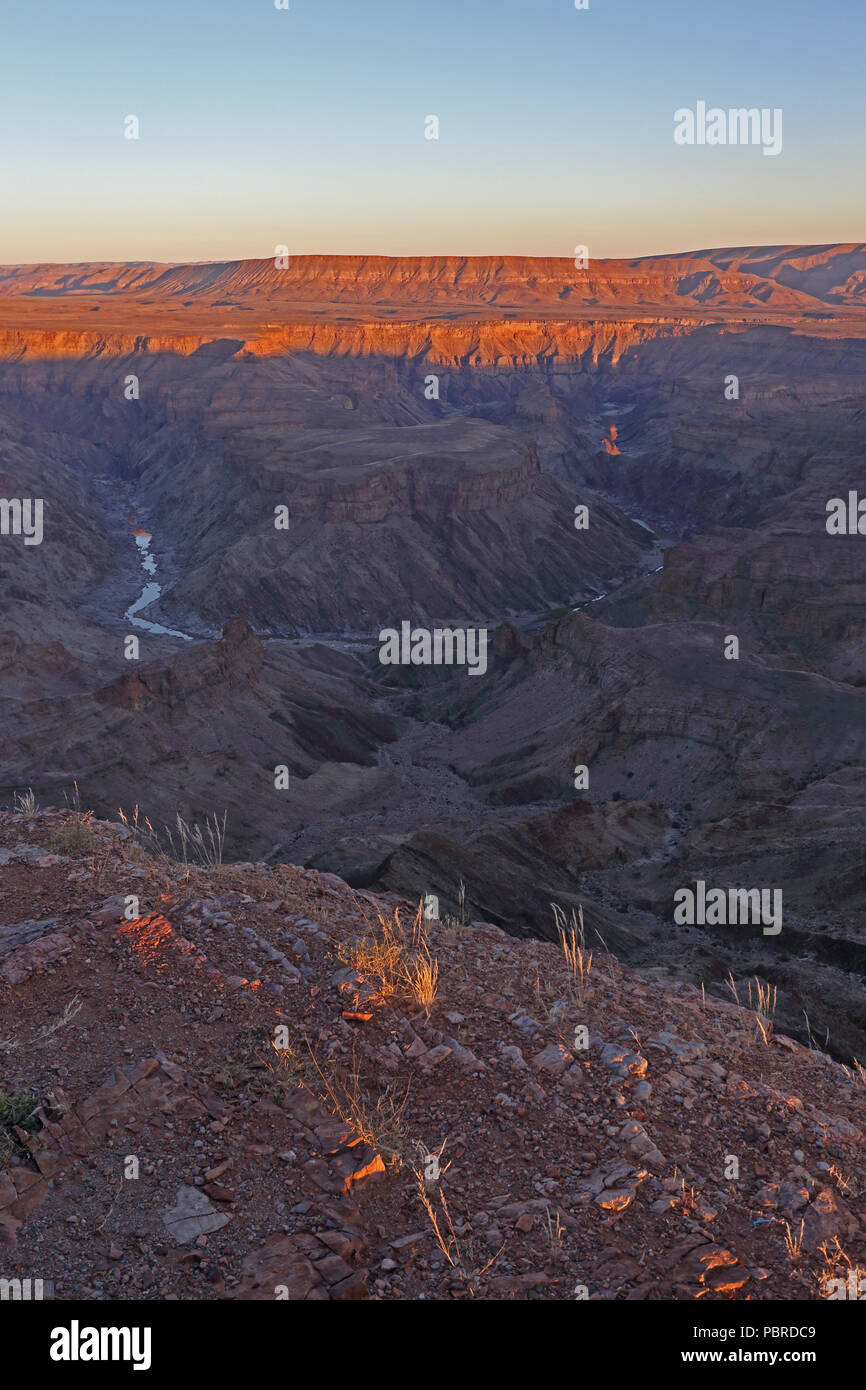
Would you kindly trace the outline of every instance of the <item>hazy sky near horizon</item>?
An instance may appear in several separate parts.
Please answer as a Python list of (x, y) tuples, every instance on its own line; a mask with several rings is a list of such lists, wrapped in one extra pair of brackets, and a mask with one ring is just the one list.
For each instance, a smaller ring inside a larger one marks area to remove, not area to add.
[[(292, 253), (473, 254), (571, 255), (583, 243), (593, 257), (653, 254), (704, 247), (864, 240), (864, 175), (866, 0), (590, 0), (590, 10), (575, 10), (574, 0), (291, 0), (289, 11), (276, 11), (273, 0), (41, 0), (0, 0), (6, 67), (0, 93), (0, 262), (103, 260), (201, 260), (270, 256), (281, 243)], [(776, 158), (753, 146), (678, 146), (673, 141), (674, 111), (702, 100), (717, 107), (782, 108), (783, 145)], [(141, 121), (138, 141), (124, 139), (124, 119), (133, 114)], [(425, 118), (439, 117), (440, 139), (425, 139)]]

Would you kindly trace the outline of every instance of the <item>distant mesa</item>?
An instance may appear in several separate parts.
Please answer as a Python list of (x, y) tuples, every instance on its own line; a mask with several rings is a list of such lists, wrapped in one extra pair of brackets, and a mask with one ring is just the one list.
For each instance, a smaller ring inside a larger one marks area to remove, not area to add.
[(0, 267), (0, 359), (108, 357), (141, 353), (206, 354), (226, 360), (243, 353), (274, 357), (304, 350), (323, 355), (420, 357), (445, 365), (514, 366), (541, 359), (571, 361), (586, 354), (610, 353), (613, 360), (649, 339), (711, 325), (718, 331), (761, 324), (810, 329), (817, 337), (866, 336), (866, 243), (817, 246), (782, 246), (705, 250), (624, 260), (597, 259), (578, 272), (571, 258), (475, 257), (296, 256), (282, 269), (271, 259), (191, 264), (43, 264)]
[(568, 315), (583, 306), (762, 307), (796, 308), (813, 311), (827, 305), (866, 304), (866, 243), (817, 246), (787, 246), (705, 250), (624, 260), (591, 258), (588, 268), (576, 273), (572, 259), (510, 256), (468, 257), (296, 256), (281, 270), (272, 258), (196, 264), (120, 263), (16, 265), (0, 267), (0, 297), (52, 300), (123, 298), (150, 308), (180, 307), (243, 308), (257, 303), (363, 305), (373, 308), (427, 305), (498, 307), (509, 312), (543, 308)]

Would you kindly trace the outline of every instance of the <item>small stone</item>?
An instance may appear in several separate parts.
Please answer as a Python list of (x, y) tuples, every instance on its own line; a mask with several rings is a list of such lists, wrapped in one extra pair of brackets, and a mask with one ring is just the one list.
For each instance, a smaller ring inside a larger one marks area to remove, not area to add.
[(445, 1044), (439, 1044), (425, 1053), (420, 1063), (425, 1070), (430, 1069), (451, 1056), (453, 1049)]
[(561, 1044), (553, 1044), (533, 1057), (533, 1066), (555, 1076), (561, 1075), (573, 1061), (573, 1055)]
[(206, 1195), (214, 1200), (222, 1202), (230, 1202), (234, 1201), (235, 1195), (235, 1190), (218, 1183), (206, 1183), (203, 1189)]
[(215, 1181), (224, 1175), (232, 1167), (232, 1160), (228, 1159), (205, 1172), (205, 1179), (209, 1182)]
[(400, 1237), (390, 1242), (391, 1248), (400, 1251), (407, 1249), (426, 1239), (428, 1234), (427, 1230), (414, 1233)]
[(177, 1244), (186, 1244), (198, 1237), (198, 1244), (204, 1237), (204, 1233), (218, 1230), (229, 1222), (229, 1217), (217, 1212), (213, 1207), (205, 1194), (196, 1188), (187, 1186), (178, 1190), (176, 1206), (172, 1208), (166, 1208), (163, 1213), (163, 1220), (170, 1234)]
[(608, 1211), (617, 1212), (625, 1210), (635, 1197), (634, 1189), (612, 1188), (604, 1191), (594, 1198), (595, 1204)]

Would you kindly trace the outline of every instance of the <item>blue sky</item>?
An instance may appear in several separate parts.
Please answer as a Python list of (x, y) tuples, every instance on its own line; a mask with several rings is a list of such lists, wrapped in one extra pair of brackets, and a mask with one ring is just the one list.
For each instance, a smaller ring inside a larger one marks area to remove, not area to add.
[[(727, 0), (590, 0), (589, 11), (576, 11), (573, 0), (290, 0), (290, 11), (276, 11), (272, 0), (41, 0), (1, 0), (5, 71), (0, 93), (0, 261), (135, 259), (179, 260), (271, 255), (279, 243), (299, 253), (571, 255), (583, 243), (593, 257), (652, 254), (707, 246), (863, 240), (866, 8), (862, 0)], [(711, 105), (783, 108), (783, 151), (776, 159), (753, 147), (677, 147), (673, 141), (673, 112), (702, 100)], [(124, 116), (140, 119), (140, 140), (123, 139)], [(424, 140), (426, 116), (439, 116), (440, 139)]]

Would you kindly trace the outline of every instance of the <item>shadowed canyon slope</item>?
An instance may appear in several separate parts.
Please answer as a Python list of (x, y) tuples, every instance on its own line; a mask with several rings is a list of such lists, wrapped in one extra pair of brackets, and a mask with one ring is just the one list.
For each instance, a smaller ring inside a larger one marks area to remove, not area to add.
[[(585, 906), (589, 928), (644, 972), (678, 972), (713, 989), (757, 971), (778, 985), (783, 1024), (803, 1036), (803, 1013), (840, 1054), (863, 1053), (863, 850), (866, 815), (866, 536), (827, 534), (826, 501), (866, 487), (861, 463), (866, 404), (866, 246), (714, 250), (575, 268), (569, 259), (312, 257), (193, 266), (31, 266), (0, 269), (0, 493), (45, 499), (45, 543), (0, 538), (0, 796), (26, 786), (56, 804), (77, 778), (83, 802), (106, 814), (138, 804), (157, 821), (227, 809), (232, 853), (309, 864), (412, 897), (429, 891), (454, 908), (462, 878), (473, 915), (521, 934), (551, 935), (550, 902)], [(486, 676), (380, 666), (377, 630), (403, 622), (487, 625), (496, 631)], [(673, 926), (673, 893), (694, 880), (784, 889), (785, 927), (777, 940), (746, 929)], [(133, 531), (149, 532), (161, 590), (141, 615), (194, 641), (133, 627), (126, 615), (143, 587)], [(124, 659), (126, 633), (141, 637), (140, 661)], [(291, 770), (289, 790), (274, 790), (274, 766)], [(575, 765), (589, 767), (589, 788), (574, 788)], [(279, 505), (289, 507), (288, 531), (273, 527)], [(740, 641), (739, 661), (723, 655), (730, 634)], [(574, 528), (576, 506), (589, 509), (588, 528)]]

